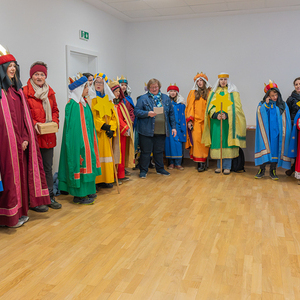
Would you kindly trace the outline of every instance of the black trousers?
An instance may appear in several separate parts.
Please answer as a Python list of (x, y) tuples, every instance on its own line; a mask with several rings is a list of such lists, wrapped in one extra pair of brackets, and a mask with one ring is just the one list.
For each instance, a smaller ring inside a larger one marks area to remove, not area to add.
[(150, 158), (152, 151), (156, 170), (160, 171), (164, 169), (163, 157), (163, 153), (165, 145), (165, 141), (166, 135), (155, 135), (152, 137), (146, 136), (139, 134), (139, 144), (141, 149), (141, 153), (139, 162), (140, 166), (140, 172), (147, 173), (150, 162), (151, 156)]
[(53, 197), (53, 176), (52, 171), (53, 161), (53, 157), (54, 149), (52, 148), (48, 149), (44, 148), (40, 148), (41, 153), (43, 162), (44, 172), (45, 170), (46, 179), (50, 196), (51, 197)]

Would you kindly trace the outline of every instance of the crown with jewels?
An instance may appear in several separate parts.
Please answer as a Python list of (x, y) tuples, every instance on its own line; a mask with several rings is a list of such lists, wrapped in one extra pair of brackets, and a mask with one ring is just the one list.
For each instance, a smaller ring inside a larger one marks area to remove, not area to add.
[(270, 89), (274, 88), (278, 88), (277, 84), (274, 82), (271, 81), (273, 80), (269, 80), (269, 84), (267, 85), (268, 84), (264, 84), (265, 88), (264, 86), (264, 92), (267, 93)]
[(117, 76), (117, 81), (120, 83), (124, 83), (128, 84), (128, 82), (127, 78), (125, 78), (122, 74), (120, 78), (118, 77)]

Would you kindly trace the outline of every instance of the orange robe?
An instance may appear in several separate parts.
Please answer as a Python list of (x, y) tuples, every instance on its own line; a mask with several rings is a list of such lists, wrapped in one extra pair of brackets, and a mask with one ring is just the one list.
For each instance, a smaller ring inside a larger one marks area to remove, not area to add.
[(193, 128), (192, 132), (193, 144), (188, 134), (187, 135), (186, 149), (190, 149), (190, 158), (197, 162), (205, 162), (208, 156), (209, 151), (209, 147), (207, 147), (201, 143), (202, 136), (204, 128), (204, 121), (206, 105), (207, 101), (201, 97), (197, 100), (195, 100), (195, 90), (190, 90), (187, 100), (186, 115), (186, 122), (193, 121)]

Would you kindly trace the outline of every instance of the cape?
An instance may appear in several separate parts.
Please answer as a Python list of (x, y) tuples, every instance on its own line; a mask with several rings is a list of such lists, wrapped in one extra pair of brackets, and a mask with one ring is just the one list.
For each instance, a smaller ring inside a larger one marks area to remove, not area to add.
[[(211, 147), (213, 135), (220, 135), (220, 132), (212, 132), (211, 127), (211, 115), (216, 112), (217, 114), (216, 107), (211, 103), (216, 99), (216, 95), (222, 92), (226, 95), (228, 95), (229, 100), (234, 104), (228, 106), (228, 119), (224, 120), (228, 122), (228, 132), (227, 136), (223, 136), (223, 139), (227, 139), (226, 140), (228, 147), (237, 147), (246, 148), (246, 121), (241, 102), (239, 93), (235, 91), (228, 94), (228, 89), (219, 87), (215, 92), (210, 92), (205, 112), (204, 121), (204, 129), (202, 137), (202, 142), (206, 147)], [(229, 153), (229, 157), (223, 156), (225, 158), (232, 158)], [(225, 148), (223, 153), (227, 153)], [(219, 153), (219, 149), (216, 149)], [(237, 155), (238, 157), (238, 150)], [(212, 155), (212, 149), (211, 150)]]
[[(182, 147), (182, 143), (186, 143), (186, 130), (185, 109), (185, 105), (182, 103), (177, 103), (173, 101), (172, 100), (172, 104), (174, 111), (176, 126), (177, 134), (174, 138), (171, 134), (169, 137), (166, 137), (165, 144), (165, 154), (167, 158), (181, 158), (183, 155)], [(169, 123), (169, 130), (171, 133), (172, 129)]]
[(294, 118), (294, 125), (293, 125), (291, 134), (289, 146), (288, 153), (288, 157), (292, 158), (296, 158), (297, 156), (298, 134), (297, 123), (300, 118), (300, 111), (299, 109)]
[[(10, 109), (8, 100), (5, 91), (1, 89), (2, 97), (0, 101), (0, 154), (0, 167), (2, 175), (3, 192), (0, 193), (0, 215), (9, 217), (17, 214), (22, 205), (22, 191), (21, 187), (24, 183), (24, 178), (22, 178), (22, 172), (23, 168), (20, 162), (20, 153), (21, 149), (18, 148), (17, 139), (19, 133), (15, 131), (13, 120)], [(25, 126), (28, 133), (28, 150), (27, 167), (27, 183), (30, 202), (31, 207), (42, 205), (47, 205), (51, 203), (43, 166), (43, 163), (36, 135), (31, 116), (30, 110), (21, 88), (18, 92), (21, 96), (21, 99), (24, 110), (24, 116)]]
[[(271, 162), (272, 158), (271, 152), (270, 137), (270, 126), (267, 111), (268, 107), (266, 103), (260, 102), (257, 109), (256, 120), (255, 150), (255, 165), (261, 165), (264, 163)], [(276, 113), (278, 125), (279, 133), (279, 147), (278, 151), (279, 155), (278, 160), (278, 167), (282, 167), (286, 169), (290, 169), (291, 164), (291, 160), (288, 156), (289, 145), (291, 133), (291, 121), (288, 106), (284, 102), (285, 109), (281, 115), (280, 110), (276, 105)]]
[(101, 174), (101, 170), (98, 146), (97, 141), (95, 126), (94, 126), (92, 113), (89, 105), (84, 106), (81, 102), (78, 103), (72, 99), (70, 99), (65, 108), (65, 117), (62, 141), (58, 176), (59, 182), (59, 189), (66, 191), (68, 191), (71, 195), (74, 190), (77, 196), (82, 197), (95, 192), (86, 191), (89, 182), (95, 189), (95, 177)]

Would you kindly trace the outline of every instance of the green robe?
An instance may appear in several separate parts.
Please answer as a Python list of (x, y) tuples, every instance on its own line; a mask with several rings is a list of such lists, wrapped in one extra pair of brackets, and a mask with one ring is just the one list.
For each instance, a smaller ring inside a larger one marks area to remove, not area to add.
[(74, 196), (79, 197), (83, 197), (96, 192), (95, 181), (96, 176), (101, 175), (101, 171), (98, 146), (97, 142), (96, 133), (91, 110), (89, 105), (85, 105), (80, 102), (78, 103), (71, 98), (65, 109), (65, 117), (61, 150), (58, 175), (59, 183), (59, 189), (65, 191)]

